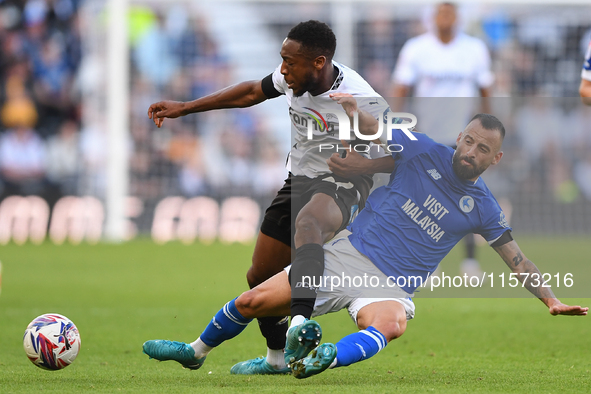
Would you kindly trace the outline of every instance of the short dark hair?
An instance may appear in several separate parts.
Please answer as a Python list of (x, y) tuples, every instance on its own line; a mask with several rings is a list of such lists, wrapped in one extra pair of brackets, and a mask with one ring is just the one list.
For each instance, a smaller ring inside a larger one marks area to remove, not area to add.
[(336, 49), (336, 38), (330, 27), (325, 23), (315, 20), (310, 20), (308, 21), (299, 23), (291, 29), (287, 36), (288, 39), (299, 42), (310, 54), (314, 58), (321, 55), (326, 56), (327, 60), (332, 60)]
[(437, 6), (438, 8), (442, 6), (448, 6), (453, 7), (457, 12), (457, 4), (453, 2), (440, 2), (442, 3), (438, 3)]
[(487, 130), (495, 130), (499, 131), (503, 140), (505, 136), (505, 130), (504, 126), (500, 120), (496, 117), (492, 115), (484, 113), (478, 113), (471, 119), (469, 123), (477, 119), (479, 120), (483, 128)]

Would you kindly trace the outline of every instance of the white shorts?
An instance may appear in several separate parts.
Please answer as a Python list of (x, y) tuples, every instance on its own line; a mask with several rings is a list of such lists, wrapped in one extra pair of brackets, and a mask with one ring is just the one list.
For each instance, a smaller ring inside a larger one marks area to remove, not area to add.
[[(347, 308), (352, 319), (357, 325), (357, 313), (365, 306), (382, 301), (396, 301), (404, 307), (407, 320), (414, 318), (415, 312), (415, 306), (412, 300), (412, 295), (405, 292), (393, 283), (388, 281), (388, 276), (381, 272), (369, 259), (354, 248), (347, 236), (351, 234), (348, 230), (343, 230), (333, 239), (324, 245), (325, 269), (322, 283), (319, 286), (312, 316), (318, 316), (334, 312)], [(284, 268), (288, 274), (291, 266)]]

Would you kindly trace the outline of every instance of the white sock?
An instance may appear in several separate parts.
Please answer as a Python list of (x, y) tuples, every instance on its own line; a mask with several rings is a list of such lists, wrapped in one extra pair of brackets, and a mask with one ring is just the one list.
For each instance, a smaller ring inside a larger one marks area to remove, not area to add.
[(335, 358), (331, 364), (328, 368), (331, 369), (335, 367), (337, 363), (337, 357), (335, 357)]
[(208, 355), (208, 354), (213, 348), (207, 345), (199, 338), (198, 339), (190, 344), (190, 346), (194, 349), (195, 353), (195, 357), (198, 359)]
[(297, 315), (291, 318), (291, 323), (289, 328), (291, 328), (295, 326), (297, 326), (305, 322), (306, 318), (302, 315)]
[(276, 350), (268, 348), (267, 349), (267, 361), (273, 368), (277, 370), (282, 369), (286, 367), (284, 356), (284, 352), (283, 349)]

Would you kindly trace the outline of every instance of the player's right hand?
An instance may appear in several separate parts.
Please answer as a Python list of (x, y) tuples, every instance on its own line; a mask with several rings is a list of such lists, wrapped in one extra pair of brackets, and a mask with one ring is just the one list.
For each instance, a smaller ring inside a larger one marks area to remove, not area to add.
[(367, 173), (366, 164), (368, 159), (359, 154), (358, 152), (351, 148), (347, 140), (340, 140), (347, 153), (345, 157), (341, 157), (339, 153), (334, 153), (327, 161), (328, 166), (330, 171), (335, 174), (344, 178), (349, 178), (360, 175), (363, 175)]
[(148, 112), (148, 117), (153, 120), (156, 126), (160, 128), (162, 125), (164, 118), (176, 118), (184, 115), (185, 103), (176, 101), (160, 101), (149, 106)]
[(571, 306), (558, 302), (553, 305), (549, 307), (549, 312), (554, 316), (558, 315), (562, 315), (581, 316), (587, 315), (589, 308), (587, 307), (575, 306)]
[(354, 113), (358, 111), (357, 103), (355, 99), (351, 94), (345, 93), (332, 93), (328, 96), (334, 101), (335, 101), (342, 106), (346, 113), (348, 117), (352, 119), (354, 115)]

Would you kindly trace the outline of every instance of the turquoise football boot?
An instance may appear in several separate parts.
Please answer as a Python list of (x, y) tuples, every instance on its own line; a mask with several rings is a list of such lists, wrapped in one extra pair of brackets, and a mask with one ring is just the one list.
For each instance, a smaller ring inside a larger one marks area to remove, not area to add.
[(337, 350), (335, 345), (331, 343), (326, 343), (313, 350), (308, 356), (291, 364), (291, 368), (293, 376), (299, 379), (307, 378), (320, 373), (327, 369), (332, 363), (336, 357), (337, 353)]
[(185, 369), (197, 370), (202, 366), (206, 358), (207, 357), (197, 358), (196, 359), (194, 349), (188, 344), (181, 342), (165, 340), (151, 340), (143, 343), (143, 352), (148, 355), (151, 359), (155, 359), (161, 361), (173, 360), (179, 362)]
[(320, 326), (315, 320), (306, 320), (305, 322), (297, 326), (290, 328), (287, 335), (284, 353), (285, 362), (288, 365), (293, 362), (301, 359), (305, 357), (320, 343), (322, 336), (322, 331)]
[(266, 357), (260, 357), (258, 358), (249, 360), (238, 363), (233, 366), (230, 370), (231, 374), (246, 375), (262, 375), (285, 374), (290, 374), (292, 370), (288, 367), (283, 368), (278, 370), (276, 369), (268, 363)]

